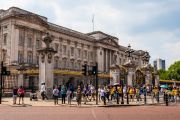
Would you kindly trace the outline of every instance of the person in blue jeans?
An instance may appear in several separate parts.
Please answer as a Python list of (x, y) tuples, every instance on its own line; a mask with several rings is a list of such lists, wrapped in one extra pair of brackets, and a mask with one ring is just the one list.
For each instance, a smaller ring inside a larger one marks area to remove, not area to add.
[(62, 84), (61, 90), (62, 102), (62, 104), (65, 104), (66, 92), (66, 87), (63, 85)]

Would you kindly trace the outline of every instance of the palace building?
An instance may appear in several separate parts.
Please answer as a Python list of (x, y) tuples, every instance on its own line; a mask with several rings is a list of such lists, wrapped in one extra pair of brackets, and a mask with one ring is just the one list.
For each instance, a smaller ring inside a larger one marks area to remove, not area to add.
[[(23, 76), (23, 86), (30, 89), (32, 86), (37, 88), (39, 83), (38, 69), (39, 55), (37, 51), (38, 50), (44, 47), (44, 43), (42, 41), (42, 36), (47, 32), (51, 35), (53, 39), (52, 46), (57, 52), (54, 56), (53, 60), (54, 68), (54, 84), (58, 85), (63, 84), (70, 82), (76, 85), (81, 82), (86, 83), (93, 82), (93, 77), (84, 77), (81, 73), (82, 65), (86, 64), (92, 67), (97, 61), (99, 70), (99, 80), (101, 84), (110, 82), (110, 68), (113, 64), (122, 65), (126, 62), (128, 56), (126, 54), (127, 47), (119, 45), (119, 42), (117, 37), (112, 36), (100, 31), (96, 31), (89, 33), (83, 33), (61, 26), (48, 22), (48, 19), (46, 17), (21, 9), (16, 7), (12, 7), (6, 10), (0, 10), (0, 58), (11, 72), (11, 75), (6, 77), (4, 80), (4, 88), (10, 88), (18, 84), (18, 80), (21, 73)], [(142, 50), (134, 50), (134, 51), (130, 59), (135, 63), (137, 67), (141, 67), (147, 62), (142, 59), (142, 54), (146, 52)]]

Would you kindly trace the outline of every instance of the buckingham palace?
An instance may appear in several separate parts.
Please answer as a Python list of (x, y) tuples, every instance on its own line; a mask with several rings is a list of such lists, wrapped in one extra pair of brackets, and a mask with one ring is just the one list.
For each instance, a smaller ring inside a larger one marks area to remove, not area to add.
[[(102, 85), (103, 83), (109, 84), (111, 79), (110, 72), (111, 66), (116, 65), (123, 65), (126, 61), (128, 57), (125, 51), (129, 48), (123, 46), (119, 44), (119, 39), (116, 37), (105, 33), (101, 31), (95, 31), (88, 33), (82, 33), (65, 27), (48, 22), (48, 19), (45, 17), (16, 7), (12, 7), (6, 10), (0, 9), (0, 58), (11, 72), (11, 75), (4, 78), (3, 84), (5, 89), (11, 88), (15, 85), (19, 85), (19, 79), (23, 79), (22, 83), (25, 88), (29, 89), (33, 86), (38, 88), (39, 80), (39, 54), (37, 51), (46, 45), (42, 42), (42, 36), (47, 32), (52, 36), (53, 40), (51, 46), (58, 52), (53, 56), (54, 74), (54, 78), (53, 83), (57, 85), (66, 83), (70, 82), (76, 85), (81, 82), (86, 83), (93, 83), (93, 77), (89, 76), (83, 76), (81, 73), (82, 69), (82, 65), (86, 64), (92, 67), (96, 62), (98, 63), (99, 77), (99, 81)], [(141, 50), (134, 50), (134, 51), (130, 58), (136, 66), (136, 68), (140, 68), (148, 62), (141, 58), (145, 51)]]

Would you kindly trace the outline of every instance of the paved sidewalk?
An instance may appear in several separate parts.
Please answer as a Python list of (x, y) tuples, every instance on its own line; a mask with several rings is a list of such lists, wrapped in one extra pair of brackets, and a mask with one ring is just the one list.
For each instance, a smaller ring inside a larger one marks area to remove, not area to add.
[[(13, 105), (12, 97), (11, 99), (11, 97), (6, 98), (8, 97), (2, 99), (2, 104), (0, 104), (0, 106), (8, 106), (17, 107), (21, 107), (25, 106), (23, 107), (36, 106), (56, 106), (73, 107), (77, 107), (77, 104), (76, 99), (74, 99), (72, 100), (72, 104), (70, 105), (67, 104), (67, 102), (66, 100), (66, 104), (61, 104), (61, 99), (59, 99), (59, 103), (58, 105), (54, 105), (54, 103), (53, 99), (41, 101), (43, 100), (39, 99), (37, 100), (39, 101), (32, 100), (31, 102), (29, 97), (25, 97), (24, 100), (24, 105), (17, 105), (19, 104)], [(97, 106), (95, 101), (89, 102), (88, 101), (85, 105), (83, 101), (82, 102), (81, 108), (82, 107), (107, 107), (124, 106), (140, 106), (144, 105), (144, 101), (139, 102), (141, 103), (133, 102), (129, 102), (129, 104), (126, 104), (126, 100), (125, 98), (123, 106), (121, 103), (121, 102), (120, 100), (118, 105), (115, 100), (113, 101), (107, 102), (107, 103), (105, 106), (101, 100), (98, 104)], [(165, 105), (164, 102), (162, 102), (158, 104), (155, 101), (153, 104), (151, 99), (147, 99), (147, 104), (145, 105)], [(178, 105), (179, 107), (180, 103), (177, 104), (173, 103), (168, 104), (171, 105)], [(19, 99), (17, 99), (17, 104), (19, 101)]]

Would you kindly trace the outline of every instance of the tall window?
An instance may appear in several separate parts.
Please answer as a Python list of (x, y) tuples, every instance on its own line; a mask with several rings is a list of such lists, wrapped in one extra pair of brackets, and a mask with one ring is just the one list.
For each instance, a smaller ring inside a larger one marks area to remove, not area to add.
[(24, 46), (25, 33), (26, 32), (22, 29), (19, 29), (19, 44), (20, 46)]
[(28, 54), (27, 59), (28, 64), (29, 63), (33, 63), (33, 53), (30, 51), (28, 51), (28, 52), (27, 56)]
[(84, 59), (87, 59), (87, 50), (85, 50), (84, 53)]
[(2, 56), (3, 58), (2, 57), (3, 61), (6, 61), (7, 51), (8, 50), (3, 50)]
[(90, 59), (93, 60), (93, 52), (91, 50), (90, 55)]
[(8, 44), (7, 43), (7, 34), (6, 32), (3, 36), (4, 41), (4, 45)]
[(78, 49), (78, 58), (82, 57), (81, 56), (81, 49)]
[(81, 68), (81, 63), (79, 61), (77, 64), (77, 69), (80, 70)]
[(54, 60), (54, 68), (58, 68), (59, 66), (58, 65), (58, 61), (59, 61), (58, 57), (55, 57)]
[(38, 40), (40, 39), (36, 40), (36, 48), (39, 49), (40, 47), (40, 40)]
[(23, 57), (23, 52), (22, 51), (18, 51), (18, 62), (21, 63), (22, 63), (24, 58)]
[(66, 68), (66, 59), (63, 59), (62, 62), (62, 68)]
[(66, 45), (63, 45), (63, 54), (66, 55)]
[(71, 47), (71, 56), (74, 56), (74, 47)]
[(36, 55), (36, 63), (38, 66), (39, 62), (39, 57), (37, 53)]
[(32, 40), (32, 39), (33, 38), (29, 37), (27, 43), (28, 48), (32, 48), (32, 43), (33, 45)]
[(73, 69), (74, 69), (74, 61), (70, 61), (70, 68)]
[(58, 53), (59, 44), (57, 43), (55, 43), (55, 49)]

